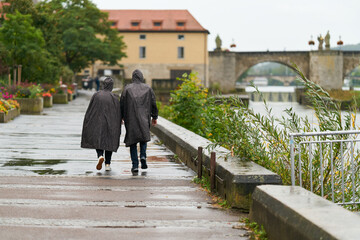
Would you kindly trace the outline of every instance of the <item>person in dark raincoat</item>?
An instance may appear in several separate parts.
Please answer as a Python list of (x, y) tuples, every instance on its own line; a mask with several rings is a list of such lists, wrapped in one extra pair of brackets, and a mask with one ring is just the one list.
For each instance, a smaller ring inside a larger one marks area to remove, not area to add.
[(137, 143), (140, 143), (140, 153), (141, 169), (147, 169), (146, 156), (146, 152), (147, 142), (150, 141), (150, 124), (156, 125), (158, 116), (158, 108), (157, 110), (155, 95), (153, 91), (148, 85), (144, 83), (144, 78), (142, 72), (139, 70), (135, 70), (132, 75), (132, 83), (125, 86), (120, 98), (121, 112), (125, 124), (126, 132), (124, 142), (126, 147), (130, 147), (130, 152), (132, 163), (132, 172), (137, 173), (139, 163), (137, 149)]
[[(81, 147), (86, 148), (96, 149), (98, 159), (97, 170), (101, 170), (103, 162), (105, 161), (105, 170), (110, 172), (111, 168), (110, 168), (112, 152), (116, 152), (120, 144), (121, 124), (120, 102), (119, 97), (112, 92), (114, 82), (112, 78), (108, 77), (104, 80), (104, 88), (93, 95), (91, 99), (87, 110), (84, 119), (82, 132)], [(105, 153), (105, 159), (104, 157), (104, 151)]]

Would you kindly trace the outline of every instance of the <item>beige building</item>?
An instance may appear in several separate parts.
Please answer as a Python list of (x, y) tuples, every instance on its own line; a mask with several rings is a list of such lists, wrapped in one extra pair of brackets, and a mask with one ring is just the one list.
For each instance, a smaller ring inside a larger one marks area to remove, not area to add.
[(119, 34), (123, 36), (123, 40), (127, 46), (125, 50), (127, 57), (122, 59), (119, 63), (123, 65), (123, 69), (118, 66), (108, 66), (104, 65), (100, 62), (96, 62), (90, 69), (85, 69), (86, 73), (92, 76), (98, 75), (120, 74), (124, 74), (125, 79), (130, 80), (133, 70), (139, 69), (143, 72), (147, 84), (152, 85), (153, 80), (158, 80), (175, 79), (180, 76), (185, 72), (197, 72), (199, 77), (206, 86), (208, 82), (208, 61), (207, 38), (209, 32), (199, 24), (193, 16), (186, 10), (101, 10), (109, 13), (109, 20), (113, 23), (113, 27), (118, 29)]

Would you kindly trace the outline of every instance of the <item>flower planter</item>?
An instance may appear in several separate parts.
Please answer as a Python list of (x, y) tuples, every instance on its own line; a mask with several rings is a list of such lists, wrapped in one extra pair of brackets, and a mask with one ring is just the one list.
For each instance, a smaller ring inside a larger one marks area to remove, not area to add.
[(19, 103), (21, 113), (30, 114), (40, 114), (43, 110), (43, 99), (42, 97), (40, 98), (31, 99), (29, 98), (18, 98), (14, 99)]
[(6, 114), (2, 112), (0, 114), (0, 123), (6, 123), (18, 116), (20, 115), (20, 111), (21, 110), (13, 108), (15, 109), (10, 109), (7, 114)]
[(43, 106), (44, 108), (48, 108), (53, 106), (53, 97), (51, 96), (45, 96), (47, 97), (43, 97)]
[(56, 104), (67, 104), (68, 102), (68, 98), (67, 94), (63, 93), (65, 94), (54, 94), (53, 97), (53, 103)]

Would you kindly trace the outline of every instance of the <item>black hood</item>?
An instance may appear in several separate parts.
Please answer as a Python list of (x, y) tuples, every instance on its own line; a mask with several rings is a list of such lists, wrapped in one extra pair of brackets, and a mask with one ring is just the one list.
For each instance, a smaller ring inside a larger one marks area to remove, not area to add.
[(144, 78), (142, 72), (140, 70), (136, 69), (136, 71), (135, 69), (132, 75), (132, 82), (135, 83), (144, 83)]
[(111, 77), (107, 77), (104, 81), (103, 86), (105, 88), (102, 88), (106, 91), (110, 91), (110, 93), (113, 89), (113, 87), (114, 83), (112, 78)]

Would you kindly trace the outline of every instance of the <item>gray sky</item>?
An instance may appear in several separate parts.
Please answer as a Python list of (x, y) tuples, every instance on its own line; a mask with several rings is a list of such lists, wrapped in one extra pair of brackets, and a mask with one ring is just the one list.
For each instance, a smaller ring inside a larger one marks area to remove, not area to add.
[(187, 9), (198, 21), (202, 26), (210, 31), (208, 38), (209, 51), (215, 48), (215, 38), (218, 33), (222, 41), (222, 46), (228, 48), (233, 41), (237, 46), (233, 51), (277, 51), (310, 50), (308, 43), (312, 34), (317, 46), (317, 36), (321, 33), (323, 37), (329, 30), (331, 36), (330, 41), (331, 47), (335, 47), (340, 35), (345, 44), (355, 44), (360, 43), (360, 0), (221, 0), (182, 0), (178, 1), (170, 0), (131, 0), (127, 1), (113, 0), (91, 0), (101, 9)]

